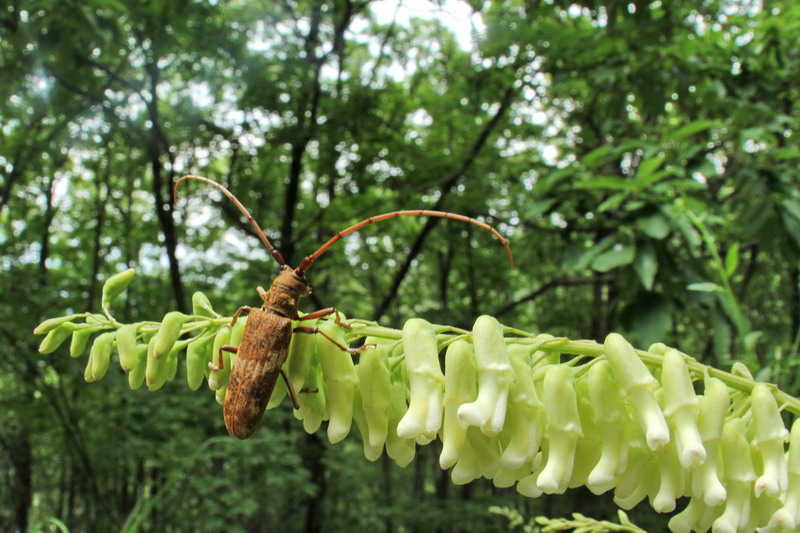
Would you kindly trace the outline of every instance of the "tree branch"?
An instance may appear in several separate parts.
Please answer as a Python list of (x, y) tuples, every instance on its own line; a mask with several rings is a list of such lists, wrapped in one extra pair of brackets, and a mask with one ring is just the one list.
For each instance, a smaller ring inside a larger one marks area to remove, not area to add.
[[(475, 160), (479, 153), (486, 143), (490, 135), (501, 120), (512, 103), (516, 90), (512, 81), (504, 93), (499, 106), (492, 118), (486, 123), (459, 166), (443, 179), (440, 189), (440, 196), (431, 209), (440, 211), (446, 199)], [(396, 297), (400, 286), (405, 279), (413, 262), (421, 251), (424, 243), (428, 236), (440, 219), (431, 217), (426, 220), (425, 224), (415, 240), (404, 262), (394, 276), (392, 283), (385, 297), (376, 307), (372, 316), (372, 320), (378, 321), (385, 313), (389, 306)]]

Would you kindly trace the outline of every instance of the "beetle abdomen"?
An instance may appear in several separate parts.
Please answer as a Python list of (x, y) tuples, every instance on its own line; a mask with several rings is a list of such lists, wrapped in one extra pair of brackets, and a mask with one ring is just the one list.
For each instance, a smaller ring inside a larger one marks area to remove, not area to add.
[(231, 373), (224, 401), (224, 418), (229, 434), (241, 439), (245, 439), (252, 435), (259, 426), (268, 402), (288, 353), (288, 347), (292, 332), (292, 322), (287, 318), (268, 313), (260, 309), (252, 309), (249, 314), (246, 327)]

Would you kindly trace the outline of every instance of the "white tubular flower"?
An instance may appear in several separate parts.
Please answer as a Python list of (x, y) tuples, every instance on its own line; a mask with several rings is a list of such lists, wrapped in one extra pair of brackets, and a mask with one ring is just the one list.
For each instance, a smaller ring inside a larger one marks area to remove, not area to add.
[(657, 454), (659, 473), (659, 483), (658, 490), (651, 502), (654, 509), (658, 512), (665, 513), (674, 511), (676, 506), (676, 500), (683, 495), (685, 483), (685, 471), (681, 463), (675, 442), (670, 442), (659, 450)]
[(414, 439), (405, 439), (398, 436), (396, 428), (400, 420), (407, 410), (408, 406), (407, 403), (405, 385), (401, 382), (393, 382), (390, 388), (389, 427), (385, 448), (388, 456), (394, 460), (401, 467), (405, 467), (413, 460), (415, 453), (416, 445)]
[(542, 495), (543, 491), (537, 486), (537, 479), (546, 461), (546, 456), (548, 452), (549, 444), (546, 440), (543, 444), (542, 451), (539, 452), (533, 462), (531, 472), (517, 483), (516, 490), (524, 496), (531, 498), (536, 498)]
[(502, 469), (515, 470), (533, 459), (538, 451), (544, 431), (543, 410), (543, 405), (538, 396), (533, 379), (528, 348), (521, 345), (514, 345), (509, 348), (509, 355), (511, 364), (517, 379), (510, 389), (505, 423), (501, 436), (508, 436), (508, 441), (503, 450), (500, 462)]
[(755, 486), (755, 493), (758, 497), (762, 494), (775, 496), (785, 491), (788, 485), (788, 476), (786, 460), (784, 454), (784, 444), (788, 437), (788, 432), (783, 424), (778, 406), (769, 386), (763, 383), (757, 383), (753, 388), (751, 395), (752, 422), (754, 431), (752, 442), (761, 453), (763, 464), (763, 473), (757, 480)]
[(360, 393), (369, 443), (372, 448), (382, 449), (387, 437), (389, 427), (389, 412), (390, 400), (388, 392), (391, 386), (390, 374), (386, 364), (386, 359), (391, 351), (391, 345), (388, 343), (379, 344), (374, 348), (368, 348), (361, 353), (357, 369), (360, 387)]
[(642, 458), (644, 463), (643, 468), (639, 471), (639, 475), (635, 477), (627, 474), (623, 477), (614, 495), (614, 503), (625, 510), (630, 510), (646, 498), (649, 497), (653, 498), (657, 493), (660, 485), (659, 478), (659, 462), (654, 453), (648, 453)]
[(675, 533), (690, 533), (694, 531), (707, 531), (716, 517), (714, 509), (705, 504), (702, 498), (692, 497), (685, 509), (671, 518), (668, 523), (669, 530)]
[(736, 418), (725, 422), (721, 444), (721, 450), (724, 476), (723, 480), (727, 489), (727, 497), (722, 515), (713, 522), (712, 529), (713, 533), (734, 533), (747, 526), (750, 513), (750, 494), (753, 489), (753, 482), (756, 478), (750, 446), (745, 437), (746, 429), (746, 424), (743, 419)]
[(658, 387), (658, 383), (638, 356), (632, 346), (619, 334), (611, 333), (606, 338), (604, 343), (606, 354), (618, 383), (623, 391), (629, 396), (629, 401), (635, 411), (645, 433), (647, 442), (650, 449), (655, 450), (669, 442), (670, 434), (664, 415), (659, 407), (654, 395), (654, 390)]
[(473, 350), (471, 344), (463, 340), (458, 340), (448, 347), (445, 357), (445, 371), (444, 416), (441, 432), (442, 450), (439, 460), (441, 469), (447, 469), (454, 465), (458, 460), (466, 439), (467, 429), (460, 424), (458, 418), (458, 410), (461, 405), (474, 401), (477, 396), (477, 372)]
[(726, 490), (720, 481), (718, 471), (720, 459), (719, 450), (726, 415), (730, 406), (730, 395), (727, 386), (720, 380), (716, 378), (708, 378), (705, 383), (705, 391), (700, 403), (700, 411), (698, 419), (698, 427), (707, 455), (706, 461), (702, 464), (699, 470), (693, 477), (693, 495), (697, 498), (701, 497), (707, 506), (713, 507), (721, 504), (725, 501), (727, 494)]
[(463, 444), (457, 461), (451, 473), (451, 481), (457, 485), (463, 485), (481, 477), (481, 470), (478, 457), (476, 453), (469, 442), (465, 440)]
[(758, 530), (760, 532), (787, 530), (793, 530), (800, 525), (800, 418), (793, 423), (790, 436), (790, 443), (788, 453), (788, 486), (783, 504), (772, 516), (767, 526)]
[(530, 474), (532, 469), (532, 462), (528, 462), (515, 469), (510, 469), (500, 468), (492, 479), (494, 486), (500, 488), (510, 487)]
[(545, 409), (549, 434), (549, 448), (546, 464), (537, 479), (537, 486), (544, 492), (549, 494), (565, 492), (572, 473), (576, 444), (582, 433), (577, 401), (574, 385), (574, 369), (565, 365), (556, 365), (549, 368), (545, 374), (543, 390)]
[(600, 436), (601, 457), (589, 475), (587, 481), (587, 486), (594, 494), (600, 494), (612, 488), (618, 474), (625, 470), (627, 455), (627, 442), (624, 437), (623, 424), (629, 420), (618, 385), (612, 374), (610, 365), (607, 360), (599, 360), (590, 367), (587, 378), (589, 397)]
[(663, 355), (661, 378), (663, 394), (664, 413), (674, 430), (675, 436), (675, 443), (681, 466), (685, 469), (693, 471), (706, 461), (707, 455), (697, 425), (697, 418), (699, 411), (699, 401), (695, 393), (684, 356), (675, 349), (670, 349)]
[(325, 385), (321, 370), (317, 359), (313, 364), (310, 371), (305, 381), (306, 386), (309, 390), (317, 392), (299, 395), (300, 409), (293, 411), (295, 417), (303, 421), (304, 429), (307, 433), (313, 433), (318, 430), (323, 420), (328, 420), (328, 409)]
[[(354, 391), (358, 378), (351, 354), (342, 350), (322, 335), (317, 335), (315, 344), (324, 381), (329, 415), (329, 422), (327, 430), (327, 435), (331, 443), (337, 443), (344, 439), (349, 433), (352, 423), (352, 414)], [(333, 321), (324, 321), (318, 328), (323, 332), (341, 344), (346, 344), (342, 328)]]
[(478, 459), (477, 464), (480, 471), (480, 475), (485, 478), (490, 479), (496, 474), (500, 467), (500, 447), (497, 438), (488, 437), (481, 432), (479, 428), (471, 427), (467, 431), (467, 441), (476, 454)]
[(460, 406), (458, 410), (459, 421), (464, 426), (478, 426), (488, 436), (496, 436), (502, 429), (505, 419), (509, 389), (514, 379), (514, 373), (510, 363), (501, 325), (494, 317), (483, 315), (477, 319), (473, 327), (473, 339), (477, 364), (478, 378), (478, 397), (474, 402)]
[[(362, 440), (364, 455), (368, 461), (373, 462), (379, 458), (383, 450), (383, 446), (384, 442), (382, 440), (379, 446), (373, 446), (369, 426), (365, 413), (361, 388), (358, 385), (355, 390), (353, 409), (353, 419), (356, 423), (358, 429)], [(387, 422), (388, 420), (388, 410), (387, 412)]]
[(455, 484), (464, 484), (480, 477), (491, 479), (499, 469), (500, 448), (496, 439), (485, 436), (477, 427), (470, 427), (467, 431), (467, 437), (458, 460), (451, 473), (451, 478)]
[(416, 318), (407, 320), (403, 328), (402, 337), (404, 353), (404, 362), (410, 386), (410, 402), (409, 409), (398, 424), (397, 433), (402, 438), (416, 438), (425, 435), (428, 440), (432, 439), (441, 427), (442, 417), (442, 400), (444, 376), (439, 364), (437, 338), (432, 326), (423, 319)]

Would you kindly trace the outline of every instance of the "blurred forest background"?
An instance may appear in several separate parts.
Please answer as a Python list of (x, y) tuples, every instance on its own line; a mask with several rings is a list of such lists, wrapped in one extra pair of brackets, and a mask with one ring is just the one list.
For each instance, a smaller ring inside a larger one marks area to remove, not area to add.
[[(70, 359), (66, 349), (40, 356), (32, 329), (45, 318), (100, 308), (99, 289), (108, 276), (132, 266), (138, 273), (115, 314), (121, 321), (158, 320), (166, 311), (187, 308), (192, 292), (202, 289), (223, 314), (259, 301), (254, 287), (269, 283), (278, 269), (234, 205), (208, 186), (190, 181), (173, 207), (170, 188), (184, 173), (202, 174), (227, 185), (250, 210), (291, 265), (338, 231), (367, 216), (396, 209), (442, 209), (480, 218), (509, 238), (519, 266), (511, 272), (498, 240), (476, 227), (437, 219), (405, 218), (370, 226), (333, 248), (308, 271), (315, 290), (303, 310), (335, 305), (350, 317), (374, 319), (397, 328), (411, 316), (467, 328), (483, 312), (519, 329), (601, 340), (610, 330), (623, 332), (641, 347), (663, 340), (721, 369), (742, 360), (761, 378), (798, 393), (797, 357), (800, 327), (800, 158), (798, 98), (800, 90), (800, 4), (790, 0), (585, 0), (403, 0), (144, 0), (7, 0), (0, 16), (0, 530), (115, 531), (135, 523), (144, 531), (505, 531), (509, 522), (486, 511), (493, 504), (517, 506), (524, 514), (614, 516), (612, 499), (579, 490), (531, 501), (482, 481), (458, 488), (437, 465), (437, 444), (419, 448), (415, 462), (401, 470), (389, 460), (365, 461), (357, 434), (332, 447), (319, 435), (306, 435), (286, 405), (268, 414), (260, 431), (246, 443), (228, 438), (212, 391), (191, 393), (180, 378), (156, 393), (131, 390), (117, 368), (101, 382), (85, 384), (81, 360)], [(631, 515), (649, 530), (664, 529), (665, 519), (640, 510)]]

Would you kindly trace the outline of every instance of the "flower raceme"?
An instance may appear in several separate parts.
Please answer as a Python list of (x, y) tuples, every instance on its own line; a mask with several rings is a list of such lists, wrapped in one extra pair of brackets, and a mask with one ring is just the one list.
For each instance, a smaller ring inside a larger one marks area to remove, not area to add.
[[(659, 512), (674, 512), (678, 498), (689, 497), (688, 504), (668, 521), (671, 531), (778, 531), (800, 527), (800, 426), (796, 422), (789, 434), (782, 420), (781, 407), (800, 413), (800, 402), (771, 386), (702, 365), (687, 355), (659, 343), (638, 352), (620, 334), (610, 333), (603, 344), (527, 333), (505, 327), (491, 316), (480, 316), (471, 331), (431, 324), (419, 318), (409, 319), (400, 331), (361, 320), (350, 320), (348, 330), (327, 319), (319, 321), (319, 328), (342, 345), (368, 344), (355, 359), (321, 335), (293, 334), (284, 371), (300, 398), (294, 414), (311, 433), (327, 421), (327, 435), (332, 444), (346, 438), (355, 420), (367, 460), (376, 461), (384, 451), (402, 467), (412, 462), (417, 446), (441, 439), (440, 467), (451, 470), (451, 480), (459, 485), (484, 476), (500, 487), (512, 487), (530, 498), (584, 485), (597, 494), (613, 491), (616, 504), (627, 510), (646, 499)], [(86, 313), (46, 320), (34, 332), (46, 335), (39, 350), (49, 354), (71, 336), (70, 356), (80, 357), (94, 333), (85, 373), (87, 382), (103, 378), (115, 350), (130, 387), (156, 390), (177, 376), (180, 354), (185, 351), (186, 381), (194, 391), (206, 381), (221, 403), (235, 355), (223, 351), (223, 365), (216, 359), (220, 345), (239, 345), (246, 323), (244, 316), (230, 329), (230, 318), (219, 315), (201, 292), (193, 296), (193, 314), (168, 313), (162, 322), (118, 323), (107, 310), (115, 297), (123, 291), (133, 274), (125, 271), (104, 294), (103, 315)], [(279, 380), (267, 409), (285, 404), (286, 386)]]

